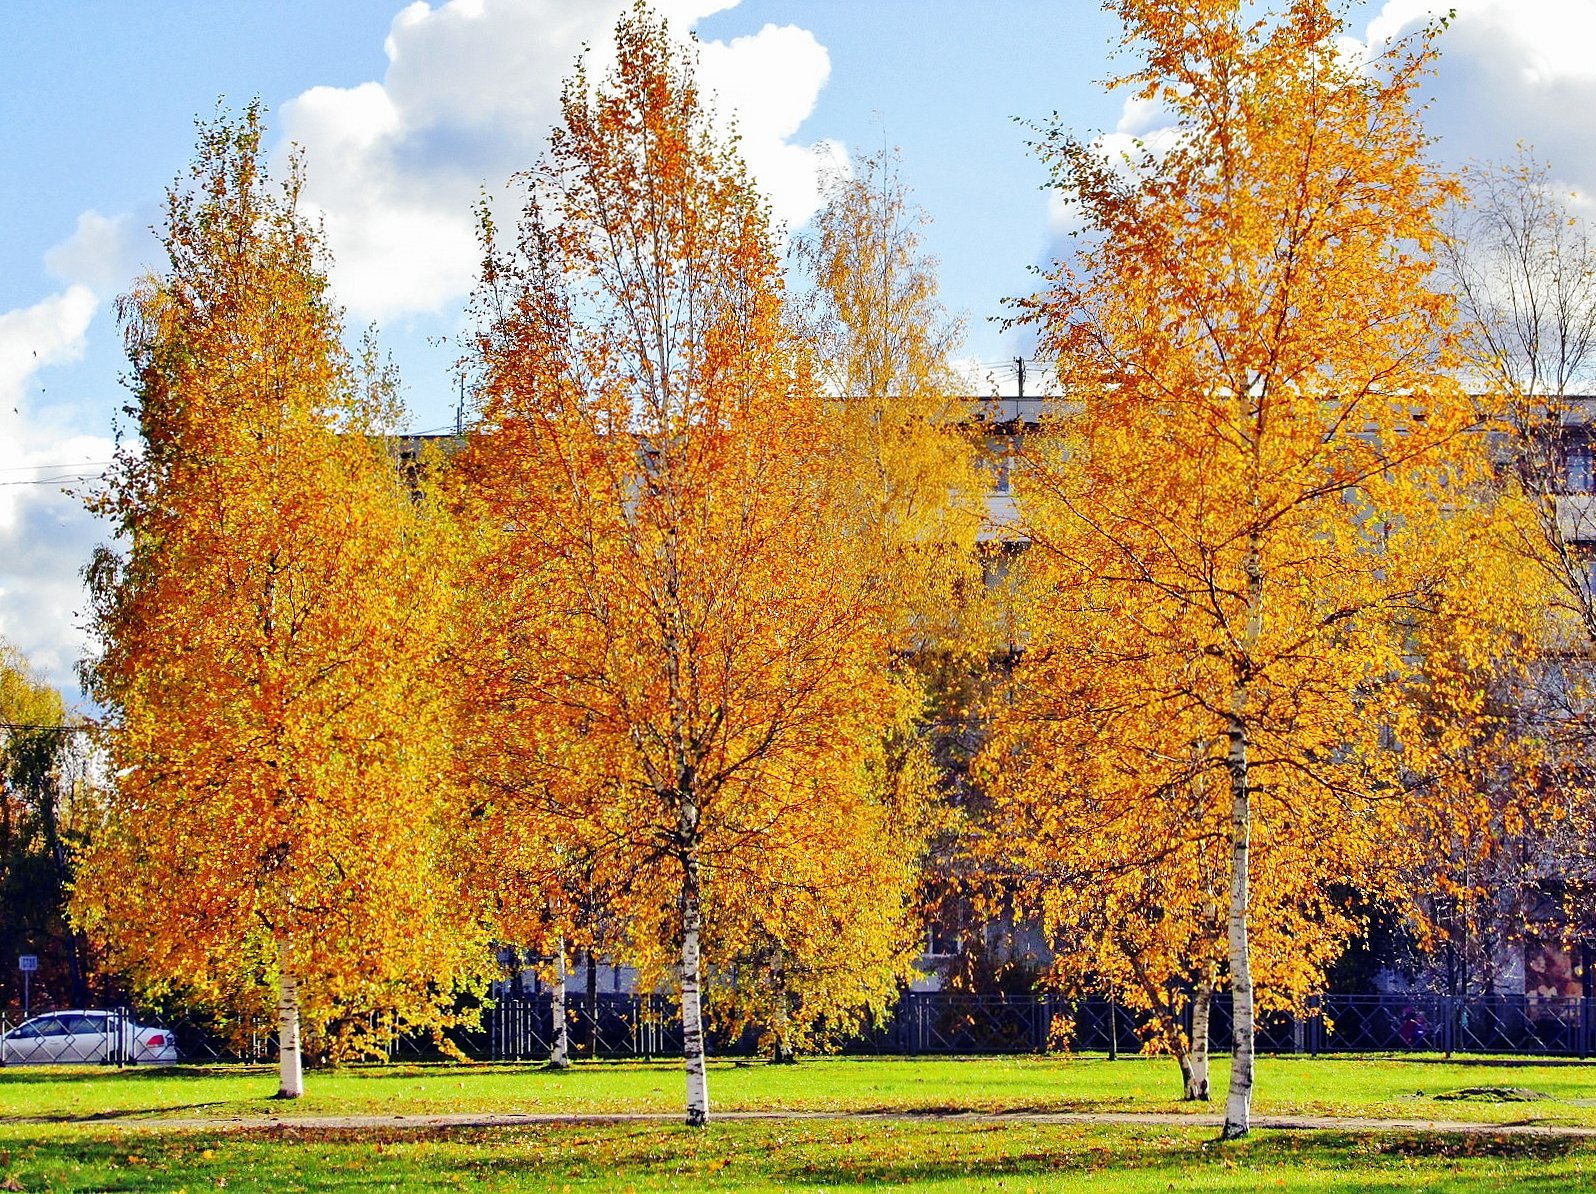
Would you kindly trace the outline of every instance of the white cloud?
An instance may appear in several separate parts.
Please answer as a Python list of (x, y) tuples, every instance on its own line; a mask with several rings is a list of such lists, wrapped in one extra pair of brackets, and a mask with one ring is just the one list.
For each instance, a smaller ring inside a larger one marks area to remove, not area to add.
[(1404, 34), (1451, 11), (1450, 27), (1443, 44), (1446, 53), (1484, 54), (1501, 61), (1529, 87), (1555, 85), (1560, 79), (1581, 78), (1596, 82), (1596, 59), (1590, 51), (1596, 28), (1596, 11), (1586, 0), (1454, 0), (1444, 5), (1428, 0), (1388, 0), (1367, 26), (1367, 41), (1377, 42)]
[(1529, 144), (1551, 168), (1554, 177), (1588, 195), (1596, 193), (1596, 125), (1589, 117), (1596, 107), (1596, 7), (1587, 0), (1385, 0), (1368, 24), (1364, 38), (1370, 45), (1411, 31), (1449, 8), (1456, 10), (1439, 44), (1441, 52), (1426, 114), (1426, 130), (1439, 137), (1436, 154), (1454, 167), (1471, 160), (1511, 160), (1520, 141)]
[[(360, 317), (390, 317), (410, 312), (437, 311), (469, 291), (478, 266), (473, 206), (483, 191), (500, 192), (510, 175), (535, 163), (557, 115), (559, 89), (585, 45), (594, 47), (589, 75), (602, 72), (610, 56), (611, 28), (626, 6), (618, 0), (456, 0), (435, 7), (419, 0), (396, 15), (385, 44), (389, 65), (384, 79), (349, 88), (315, 87), (287, 103), (283, 110), (284, 132), (307, 151), (307, 199), (323, 212), (335, 261), (334, 284), (341, 300)], [(811, 109), (830, 68), (827, 53), (804, 29), (768, 26), (754, 36), (703, 46), (702, 81), (718, 94), (718, 107), (736, 114), (749, 167), (772, 198), (776, 218), (795, 224), (807, 219), (818, 203), (816, 156), (790, 140)], [(679, 32), (736, 0), (672, 0), (656, 5)]]
[(56, 277), (70, 284), (85, 286), (97, 294), (106, 295), (127, 287), (133, 278), (153, 260), (160, 247), (148, 229), (139, 229), (129, 213), (106, 218), (93, 209), (79, 214), (73, 235), (46, 251), (44, 265)]
[(76, 615), (84, 606), (78, 570), (101, 531), (79, 501), (60, 490), (72, 477), (99, 472), (114, 450), (109, 438), (79, 434), (72, 429), (78, 412), (51, 403), (44, 383), (51, 367), (70, 364), (81, 358), (98, 304), (91, 287), (80, 283), (33, 305), (0, 314), (0, 634), (18, 648), (49, 680), (69, 693), (75, 691), (73, 668), (84, 649)]
[(829, 54), (807, 29), (768, 24), (754, 35), (703, 45), (700, 73), (704, 82), (719, 98), (722, 118), (735, 118), (743, 157), (752, 175), (771, 199), (774, 219), (790, 229), (803, 224), (820, 206), (821, 175), (824, 165), (846, 155), (839, 143), (827, 140), (806, 147), (790, 140), (813, 109), (830, 70)]
[[(79, 285), (27, 308), (16, 309), (0, 314), (0, 398), (16, 403), (25, 391), (28, 375), (40, 367), (73, 361), (82, 355), (85, 333), (95, 307), (95, 295), (87, 286)], [(0, 451), (6, 441), (0, 436)]]
[[(1587, 205), (1596, 193), (1596, 91), (1596, 6), (1591, 0), (1388, 0), (1372, 5), (1362, 38), (1343, 38), (1343, 52), (1361, 59), (1391, 39), (1407, 35), (1452, 10), (1451, 22), (1441, 38), (1435, 77), (1422, 91), (1429, 101), (1424, 117), (1427, 131), (1438, 137), (1436, 157), (1454, 168), (1472, 161), (1510, 161), (1524, 142), (1550, 165), (1554, 179), (1577, 193), (1580, 205)], [(1095, 142), (1107, 160), (1120, 165), (1126, 154), (1139, 155), (1140, 141), (1157, 153), (1171, 144), (1165, 114), (1150, 102), (1131, 97), (1124, 102), (1117, 127)], [(1054, 255), (1070, 251), (1064, 239), (1081, 226), (1077, 211), (1055, 190), (1048, 195), (1047, 224)]]

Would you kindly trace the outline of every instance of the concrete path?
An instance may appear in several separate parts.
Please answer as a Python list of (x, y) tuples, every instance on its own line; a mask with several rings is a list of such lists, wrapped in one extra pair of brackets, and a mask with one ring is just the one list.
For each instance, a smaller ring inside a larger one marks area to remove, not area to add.
[[(73, 1124), (108, 1126), (154, 1132), (205, 1131), (247, 1132), (384, 1130), (417, 1133), (462, 1128), (488, 1128), (522, 1126), (587, 1126), (681, 1122), (680, 1112), (573, 1114), (459, 1113), (429, 1115), (245, 1116), (170, 1118), (107, 1116), (80, 1118), (2, 1118), (0, 1124)], [(712, 1121), (936, 1121), (982, 1123), (1122, 1124), (1164, 1128), (1220, 1128), (1224, 1117), (1214, 1114), (1079, 1112), (973, 1112), (896, 1110), (892, 1111), (713, 1111)], [(1440, 1120), (1278, 1115), (1254, 1115), (1252, 1125), (1255, 1129), (1338, 1132), (1427, 1133), (1563, 1138), (1596, 1138), (1596, 1128), (1523, 1121), (1504, 1123)]]

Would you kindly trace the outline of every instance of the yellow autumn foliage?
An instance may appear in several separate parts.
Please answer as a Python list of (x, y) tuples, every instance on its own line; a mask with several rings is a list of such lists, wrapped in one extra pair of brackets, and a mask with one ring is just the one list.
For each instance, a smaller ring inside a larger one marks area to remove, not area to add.
[(169, 192), (166, 223), (167, 270), (143, 279), (120, 305), (136, 396), (137, 446), (123, 448), (95, 508), (113, 522), (120, 544), (99, 553), (89, 571), (93, 629), (101, 649), (87, 671), (92, 694), (108, 711), (105, 740), (115, 778), (109, 810), (80, 866), (72, 913), (146, 992), (176, 987), (197, 999), (263, 1007), (269, 988), (297, 984), (308, 1030), (343, 1021), (331, 1043), (380, 1049), (393, 1028), (435, 1024), (448, 1015), (455, 983), (479, 969), (484, 945), (453, 876), (447, 758), (435, 664), (442, 609), (426, 511), (413, 503), (386, 431), (395, 417), (392, 380), (371, 354), (351, 360), (327, 288), (325, 250), (296, 206), (302, 175), (296, 158), (280, 187), (262, 172), (260, 109), (204, 125), (190, 179)]

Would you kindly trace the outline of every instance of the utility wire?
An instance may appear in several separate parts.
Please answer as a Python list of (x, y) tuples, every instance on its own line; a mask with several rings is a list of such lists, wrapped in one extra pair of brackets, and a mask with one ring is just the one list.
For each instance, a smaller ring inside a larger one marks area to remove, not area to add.
[(23, 480), (12, 480), (0, 481), (0, 486), (9, 487), (35, 485), (50, 485), (77, 481), (100, 480), (105, 479), (105, 473), (84, 473)]
[(56, 470), (82, 468), (102, 468), (111, 466), (116, 461), (81, 462), (76, 461), (56, 463), (8, 466), (0, 469), (0, 473), (5, 473), (25, 471)]

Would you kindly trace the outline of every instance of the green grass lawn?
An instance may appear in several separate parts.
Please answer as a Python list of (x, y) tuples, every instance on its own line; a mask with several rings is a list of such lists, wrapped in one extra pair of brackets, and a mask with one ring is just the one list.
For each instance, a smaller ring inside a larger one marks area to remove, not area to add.
[(638, 1124), (454, 1130), (440, 1133), (279, 1131), (155, 1134), (100, 1127), (65, 1136), (31, 1136), (0, 1143), (0, 1190), (190, 1191), (552, 1190), (556, 1191), (769, 1190), (848, 1191), (903, 1185), (930, 1191), (1315, 1191), (1575, 1191), (1596, 1185), (1596, 1149), (1585, 1142), (1340, 1134), (1261, 1132), (1242, 1142), (1218, 1146), (1209, 1131), (1064, 1124), (833, 1120), (723, 1123), (700, 1133), (682, 1127)]
[[(678, 1065), (666, 1063), (581, 1063), (563, 1074), (523, 1065), (368, 1067), (306, 1074), (307, 1098), (290, 1104), (273, 1100), (275, 1073), (264, 1068), (109, 1070), (97, 1067), (0, 1069), (0, 1190), (411, 1190), (459, 1188), (563, 1190), (851, 1190), (898, 1184), (945, 1191), (1392, 1190), (1596, 1190), (1596, 1141), (1389, 1133), (1257, 1131), (1246, 1141), (1219, 1146), (1212, 1128), (924, 1119), (723, 1121), (697, 1133), (668, 1122), (548, 1125), (448, 1130), (364, 1129), (147, 1130), (141, 1120), (207, 1117), (249, 1121), (275, 1116), (524, 1112), (679, 1111), (683, 1084)], [(780, 1067), (716, 1062), (711, 1073), (711, 1098), (718, 1109), (789, 1110), (1181, 1111), (1169, 1060), (1097, 1058), (827, 1059)], [(1260, 1058), (1257, 1115), (1296, 1113), (1596, 1125), (1596, 1065), (1475, 1064), (1411, 1059)], [(1523, 1088), (1544, 1096), (1529, 1102), (1448, 1101), (1435, 1095), (1478, 1087)]]
[[(684, 1088), (679, 1062), (579, 1063), (563, 1073), (525, 1064), (367, 1066), (306, 1073), (306, 1097), (290, 1104), (274, 1100), (275, 1070), (241, 1066), (114, 1070), (98, 1066), (0, 1068), (0, 1118), (195, 1117), (486, 1112), (579, 1113), (679, 1110)], [(709, 1072), (712, 1106), (729, 1110), (1216, 1111), (1229, 1073), (1223, 1060), (1213, 1067), (1214, 1105), (1181, 1104), (1176, 1069), (1168, 1059), (1024, 1056), (1012, 1058), (839, 1058), (806, 1060), (793, 1067), (716, 1061)], [(1531, 1065), (1373, 1057), (1347, 1058), (1263, 1057), (1259, 1059), (1254, 1112), (1596, 1125), (1596, 1062)], [(1545, 1097), (1525, 1102), (1453, 1101), (1440, 1096), (1477, 1087), (1521, 1088)]]

